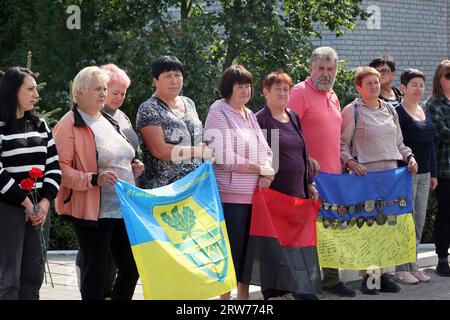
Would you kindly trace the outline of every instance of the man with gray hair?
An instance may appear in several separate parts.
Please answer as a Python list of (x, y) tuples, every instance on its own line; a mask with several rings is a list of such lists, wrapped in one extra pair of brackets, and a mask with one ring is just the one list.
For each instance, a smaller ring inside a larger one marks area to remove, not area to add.
[[(340, 151), (341, 111), (339, 100), (332, 88), (334, 84), (337, 72), (338, 58), (336, 51), (332, 48), (328, 47), (318, 47), (313, 52), (310, 60), (309, 71), (309, 77), (292, 88), (288, 105), (293, 110), (297, 113), (300, 119), (309, 154), (314, 159), (319, 163), (321, 172), (337, 174), (341, 173)], [(355, 296), (355, 291), (342, 283), (339, 279), (339, 273), (337, 269), (323, 268), (324, 278), (322, 284), (323, 288), (340, 296), (350, 297)]]

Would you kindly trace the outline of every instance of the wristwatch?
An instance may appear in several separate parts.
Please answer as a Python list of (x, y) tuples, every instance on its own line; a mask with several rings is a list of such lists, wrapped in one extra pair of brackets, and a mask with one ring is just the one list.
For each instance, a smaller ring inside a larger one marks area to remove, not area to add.
[(98, 185), (97, 183), (98, 177), (99, 175), (95, 173), (94, 174), (93, 173), (91, 177), (91, 181), (90, 181), (92, 186), (94, 186), (94, 187)]

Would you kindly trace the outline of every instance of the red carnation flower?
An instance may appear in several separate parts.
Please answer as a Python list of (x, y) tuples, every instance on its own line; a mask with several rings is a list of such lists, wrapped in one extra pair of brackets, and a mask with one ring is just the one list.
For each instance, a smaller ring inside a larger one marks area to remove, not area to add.
[(25, 178), (27, 179), (23, 179), (20, 183), (20, 187), (23, 188), (21, 189), (27, 191), (31, 191), (34, 186), (34, 180), (33, 180), (29, 178)]
[(29, 174), (32, 179), (36, 179), (41, 178), (44, 176), (43, 171), (41, 169), (34, 167), (30, 170), (29, 169)]

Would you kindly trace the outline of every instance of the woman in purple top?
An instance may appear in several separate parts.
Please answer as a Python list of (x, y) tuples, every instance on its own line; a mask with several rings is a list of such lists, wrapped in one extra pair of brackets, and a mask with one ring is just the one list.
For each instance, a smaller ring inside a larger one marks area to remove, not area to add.
[[(313, 180), (313, 176), (308, 154), (303, 136), (299, 119), (297, 115), (286, 107), (289, 97), (292, 81), (289, 75), (280, 71), (269, 74), (263, 82), (263, 91), (267, 105), (255, 115), (262, 130), (267, 130), (267, 141), (273, 152), (273, 166), (276, 172), (274, 179), (270, 185), (271, 189), (275, 190), (288, 195), (300, 198), (309, 198), (318, 199), (318, 193)], [(308, 260), (306, 264), (311, 268), (311, 275), (321, 275), (320, 274), (316, 247), (313, 247), (309, 256), (303, 256)], [(287, 291), (265, 288), (263, 283), (261, 283), (264, 299), (267, 299), (288, 294)], [(317, 299), (315, 295), (297, 294), (293, 294), (295, 299)], [(311, 276), (310, 281), (320, 283), (320, 278), (315, 279)], [(278, 140), (276, 134), (278, 130)]]

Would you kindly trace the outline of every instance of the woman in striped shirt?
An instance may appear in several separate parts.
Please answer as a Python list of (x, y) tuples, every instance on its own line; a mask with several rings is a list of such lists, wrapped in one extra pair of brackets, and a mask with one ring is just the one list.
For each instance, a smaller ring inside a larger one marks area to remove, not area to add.
[[(222, 98), (211, 105), (206, 121), (204, 139), (215, 152), (214, 171), (217, 181), (227, 228), (238, 285), (237, 299), (248, 299), (249, 285), (242, 281), (242, 273), (249, 234), (253, 194), (257, 185), (261, 188), (269, 187), (271, 182), (274, 178), (274, 171), (271, 166), (272, 162), (272, 154), (253, 112), (245, 106), (252, 96), (252, 74), (241, 65), (232, 65), (224, 71), (220, 79), (219, 88)], [(221, 296), (222, 299), (229, 299), (230, 293)]]
[[(61, 174), (56, 147), (51, 132), (44, 119), (38, 117), (33, 108), (39, 97), (37, 90), (36, 77), (29, 69), (18, 67), (10, 67), (0, 81), (0, 300), (38, 300), (44, 274), (44, 264), (37, 227), (44, 227), (48, 237), (50, 219), (47, 218), (51, 201), (55, 198), (58, 192), (61, 179)], [(33, 168), (38, 168), (44, 173), (43, 177), (36, 179), (36, 184), (38, 207), (36, 213), (29, 192), (21, 189), (20, 182), (25, 179), (30, 178), (29, 171)]]

